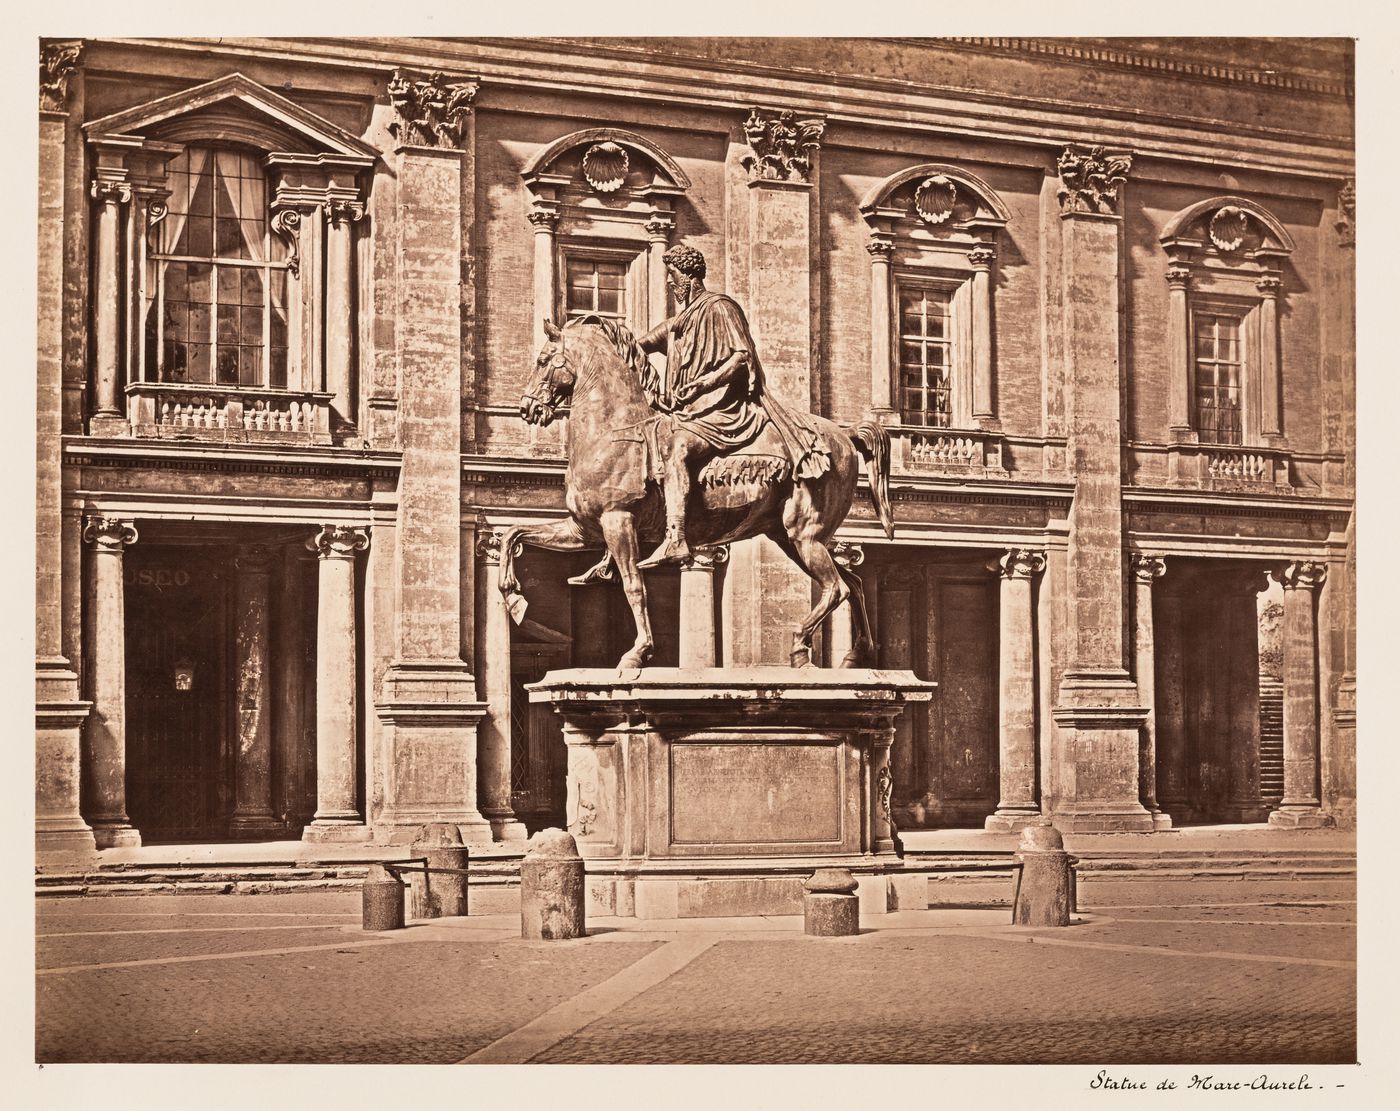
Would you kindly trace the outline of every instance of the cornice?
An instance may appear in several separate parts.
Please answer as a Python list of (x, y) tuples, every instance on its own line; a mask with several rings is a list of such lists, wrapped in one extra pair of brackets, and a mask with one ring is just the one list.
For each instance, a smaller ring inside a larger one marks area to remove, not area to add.
[[(1106, 65), (1127, 70), (1143, 70), (1218, 84), (1239, 84), (1272, 87), (1319, 96), (1351, 99), (1355, 91), (1348, 83), (1327, 81), (1281, 70), (1199, 63), (1136, 52), (1130, 49), (1099, 46), (1070, 39), (1003, 38), (995, 37), (953, 37), (939, 41), (946, 45), (978, 52), (1001, 55), (1011, 52), (1054, 57), (1061, 60), (1101, 68)], [(897, 39), (907, 43), (919, 40)]]
[(1301, 496), (1294, 494), (1275, 499), (1249, 494), (1140, 488), (1135, 490), (1123, 489), (1122, 498), (1124, 508), (1135, 512), (1180, 514), (1184, 512), (1208, 515), (1257, 517), (1303, 521), (1324, 517), (1345, 516), (1353, 512), (1354, 502), (1346, 499)]
[(247, 473), (313, 477), (350, 477), (372, 479), (396, 479), (402, 459), (397, 452), (297, 447), (284, 450), (235, 448), (196, 443), (185, 444), (161, 443), (67, 435), (62, 440), (64, 465), (112, 468), (168, 470), (210, 473)]
[[(352, 39), (227, 39), (221, 40), (111, 39), (122, 46), (244, 57), (250, 55), (350, 72), (388, 73), (395, 65), (430, 67), (471, 75), (483, 83), (479, 110), (489, 110), (493, 90), (545, 90), (747, 112), (756, 84), (765, 89), (765, 106), (821, 113), (830, 124), (845, 123), (882, 130), (925, 131), (1046, 148), (1086, 140), (1132, 149), (1139, 158), (1174, 160), (1331, 179), (1350, 177), (1355, 162), (1349, 138), (1230, 122), (1231, 144), (1221, 146), (1219, 119), (1155, 113), (1141, 106), (1014, 96), (989, 90), (865, 75), (834, 75), (802, 67), (716, 60), (593, 40), (552, 38), (422, 39), (368, 38)], [(955, 40), (936, 40), (930, 45), (963, 50), (991, 50)], [(1167, 73), (1166, 65), (1152, 66), (1144, 56), (1143, 67)], [(1176, 78), (1222, 80), (1218, 75), (1196, 78), (1182, 72)], [(899, 111), (891, 113), (891, 97), (898, 98)]]

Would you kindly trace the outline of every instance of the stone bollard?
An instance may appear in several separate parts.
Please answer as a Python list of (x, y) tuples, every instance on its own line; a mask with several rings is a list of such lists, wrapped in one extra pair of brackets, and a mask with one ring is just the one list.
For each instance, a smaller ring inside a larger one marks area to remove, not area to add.
[(1027, 826), (1023, 831), (1017, 854), (1022, 866), (1014, 900), (1012, 921), (1014, 925), (1045, 927), (1069, 926), (1073, 900), (1071, 858), (1064, 850), (1062, 835), (1050, 825)]
[(362, 885), (362, 928), (366, 931), (381, 931), (404, 928), (405, 923), (404, 884), (382, 865), (376, 863), (369, 866), (366, 877)]
[(531, 839), (521, 866), (521, 906), (522, 938), (554, 941), (585, 936), (585, 869), (574, 838), (562, 829), (550, 828), (538, 832)]
[[(411, 898), (410, 905), (411, 917), (417, 920), (468, 915), (468, 878), (467, 874), (435, 873), (416, 870), (409, 873)], [(459, 828), (451, 823), (431, 823), (422, 827), (412, 846), (413, 857), (426, 857), (428, 868), (468, 868), (469, 849), (463, 845)]]
[(807, 935), (829, 937), (853, 936), (859, 933), (859, 899), (855, 893), (858, 885), (849, 870), (841, 868), (820, 868), (803, 884), (804, 931)]

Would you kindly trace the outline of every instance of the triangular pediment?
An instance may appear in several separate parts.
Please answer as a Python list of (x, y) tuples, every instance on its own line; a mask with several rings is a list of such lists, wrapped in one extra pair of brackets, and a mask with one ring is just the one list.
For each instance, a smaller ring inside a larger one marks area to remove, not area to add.
[(84, 129), (91, 140), (120, 136), (188, 142), (198, 139), (223, 138), (238, 139), (272, 150), (335, 155), (355, 159), (375, 159), (379, 152), (346, 130), (236, 72), (222, 78), (141, 104), (86, 124)]

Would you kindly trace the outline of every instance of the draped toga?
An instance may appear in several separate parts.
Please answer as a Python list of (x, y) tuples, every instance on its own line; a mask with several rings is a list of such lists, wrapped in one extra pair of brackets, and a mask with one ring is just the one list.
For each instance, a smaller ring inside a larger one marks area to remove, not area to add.
[[(817, 478), (830, 468), (830, 455), (810, 415), (786, 406), (767, 389), (758, 354), (742, 309), (730, 296), (704, 290), (678, 314), (657, 327), (641, 341), (644, 348), (656, 350), (664, 341), (666, 352), (666, 375), (663, 383), (649, 382), (648, 397), (657, 408), (670, 414), (675, 425), (695, 435), (723, 454), (750, 444), (771, 420), (800, 479)], [(675, 402), (676, 391), (714, 370), (739, 350), (748, 354), (747, 372), (702, 392), (683, 405)]]

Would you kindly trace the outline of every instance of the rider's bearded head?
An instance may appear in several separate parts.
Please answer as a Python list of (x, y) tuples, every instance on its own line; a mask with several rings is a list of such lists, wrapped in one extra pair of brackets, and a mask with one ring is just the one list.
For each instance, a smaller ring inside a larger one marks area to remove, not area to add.
[(678, 304), (684, 306), (703, 288), (706, 266), (703, 254), (699, 250), (684, 244), (679, 244), (669, 249), (662, 258), (667, 267), (669, 283)]

